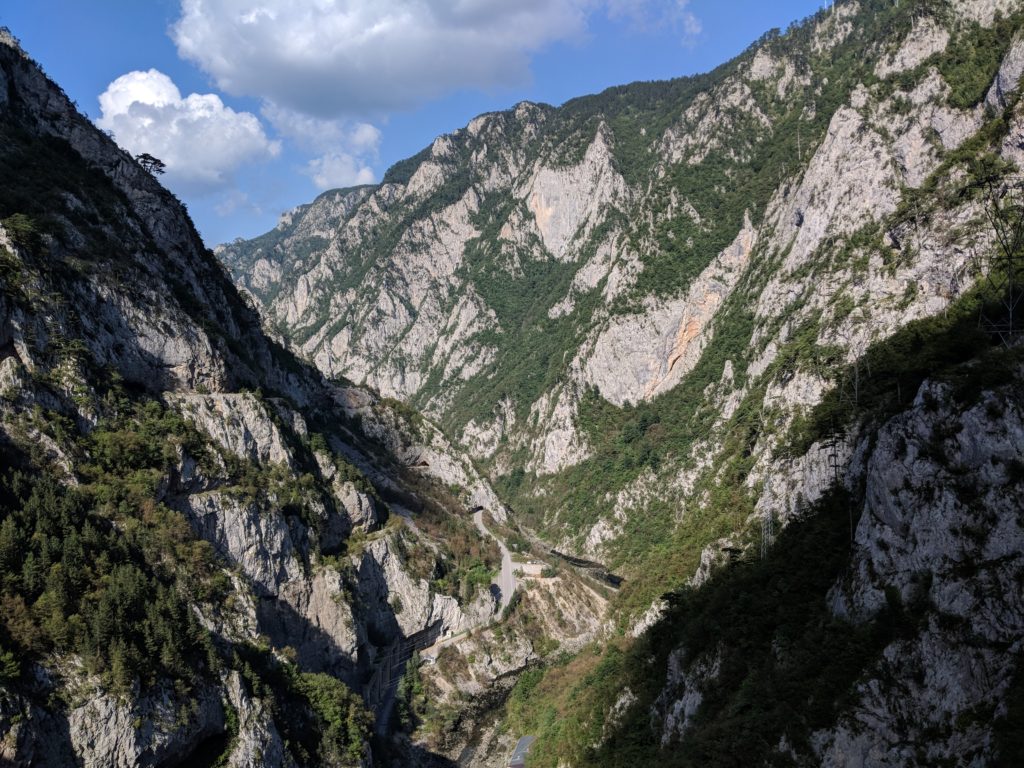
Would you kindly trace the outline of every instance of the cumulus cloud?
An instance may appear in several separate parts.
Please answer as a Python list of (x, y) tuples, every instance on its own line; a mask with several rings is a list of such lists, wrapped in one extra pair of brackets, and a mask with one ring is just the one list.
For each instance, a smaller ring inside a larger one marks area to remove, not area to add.
[[(517, 85), (529, 79), (529, 55), (553, 41), (577, 38), (585, 33), (588, 15), (616, 0), (340, 0), (333, 2), (317, 0), (182, 0), (181, 16), (171, 30), (180, 55), (200, 65), (226, 93), (259, 97), (282, 107), (319, 118), (376, 114), (416, 106), (453, 89)], [(642, 0), (655, 6), (665, 0)]]
[(281, 107), (271, 102), (265, 102), (261, 110), (262, 115), (273, 127), (276, 132), (293, 140), (306, 149), (320, 150), (344, 142), (348, 121), (341, 119), (325, 119), (311, 116), (294, 110)]
[(268, 138), (258, 118), (250, 113), (233, 111), (215, 94), (191, 94), (184, 98), (169, 76), (154, 69), (130, 72), (114, 80), (100, 96), (101, 116), (96, 122), (98, 126), (111, 132), (121, 146), (135, 154), (146, 152), (160, 158), (166, 165), (169, 180), (192, 191), (210, 190), (230, 183), (231, 174), (244, 163), (276, 156), (280, 151), (280, 143)]
[(322, 190), (341, 187), (346, 187), (374, 183), (375, 175), (372, 169), (367, 166), (357, 157), (345, 152), (331, 152), (310, 161), (305, 170), (318, 188)]
[(289, 138), (308, 151), (319, 153), (320, 156), (308, 162), (303, 170), (319, 189), (324, 189), (372, 183), (376, 178), (370, 164), (378, 159), (382, 135), (380, 130), (372, 124), (344, 119), (325, 119), (312, 116), (268, 102), (261, 111), (278, 133)]
[(378, 151), (381, 139), (381, 131), (372, 125), (367, 123), (357, 123), (353, 127), (349, 135), (348, 141), (350, 146), (355, 150), (364, 153), (369, 152), (375, 155)]
[(304, 147), (317, 151), (324, 151), (343, 145), (350, 150), (362, 154), (371, 154), (375, 156), (378, 151), (381, 138), (380, 130), (368, 123), (343, 119), (325, 119), (312, 116), (268, 102), (261, 109), (263, 115), (271, 124), (277, 132), (294, 140)]

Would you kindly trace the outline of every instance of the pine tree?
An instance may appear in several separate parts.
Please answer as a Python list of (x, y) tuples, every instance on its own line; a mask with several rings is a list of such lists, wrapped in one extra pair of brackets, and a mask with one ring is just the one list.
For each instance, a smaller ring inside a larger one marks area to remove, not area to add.
[(148, 153), (142, 153), (134, 157), (141, 167), (152, 175), (159, 175), (164, 173), (166, 169), (166, 164), (159, 159)]

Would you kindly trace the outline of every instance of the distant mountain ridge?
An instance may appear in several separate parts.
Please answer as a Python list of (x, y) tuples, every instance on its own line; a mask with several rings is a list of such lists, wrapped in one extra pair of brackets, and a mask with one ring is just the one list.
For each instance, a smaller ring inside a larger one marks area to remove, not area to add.
[[(699, 444), (713, 442), (740, 403), (765, 387), (781, 430), (834, 384), (835, 364), (850, 361), (909, 320), (937, 313), (971, 284), (964, 250), (949, 255), (937, 240), (945, 224), (909, 219), (907, 210), (955, 158), (972, 154), (992, 112), (1003, 108), (1020, 69), (1019, 8), (1015, 2), (841, 2), (783, 33), (773, 32), (710, 74), (659, 83), (636, 83), (552, 107), (523, 103), (506, 112), (483, 115), (387, 172), (381, 185), (325, 193), (261, 237), (217, 250), (239, 285), (256, 298), (268, 322), (328, 376), (352, 380), (409, 403), (434, 417), (550, 539), (587, 556), (616, 559), (623, 520), (651, 494), (651, 476), (674, 489), (653, 494), (674, 503), (692, 494), (672, 478), (704, 473), (713, 459)], [(641, 453), (608, 482), (582, 481), (594, 502), (585, 514), (565, 491), (604, 462), (620, 463), (636, 428), (643, 430)], [(799, 331), (816, 348), (833, 350), (831, 368), (815, 371), (797, 361), (795, 379), (781, 382), (780, 358)], [(759, 442), (756, 475), (800, 472)], [(691, 431), (669, 426), (674, 410), (701, 413), (702, 402), (718, 402)], [(784, 516), (793, 510), (796, 488), (774, 499), (762, 494), (756, 508)], [(1021, 152), (1009, 139), (1000, 151), (1011, 161)]]

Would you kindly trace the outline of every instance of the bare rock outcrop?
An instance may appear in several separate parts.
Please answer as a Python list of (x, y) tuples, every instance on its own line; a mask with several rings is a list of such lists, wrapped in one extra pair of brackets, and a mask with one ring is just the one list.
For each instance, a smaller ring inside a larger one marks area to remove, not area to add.
[(1021, 78), (1024, 73), (1024, 39), (1017, 37), (1013, 42), (1008, 53), (1003, 60), (993, 83), (986, 95), (985, 105), (991, 109), (996, 110), (1006, 109), (1010, 96), (1018, 90)]
[(270, 464), (281, 464), (291, 468), (294, 462), (291, 451), (284, 436), (265, 405), (252, 393), (207, 395), (197, 394), (172, 396), (171, 400), (177, 407), (217, 444), (240, 459), (263, 465)]
[(910, 410), (885, 426), (867, 463), (865, 508), (857, 529), (852, 573), (834, 586), (830, 596), (833, 612), (856, 621), (867, 621), (894, 600), (907, 605), (929, 605), (929, 619), (916, 636), (896, 640), (885, 649), (869, 680), (858, 686), (859, 701), (835, 728), (815, 734), (815, 748), (823, 765), (915, 765), (920, 756), (906, 751), (906, 743), (927, 744), (926, 761), (978, 758), (991, 753), (991, 723), (972, 720), (964, 714), (997, 704), (1004, 696), (1024, 634), (1024, 603), (1017, 585), (1024, 572), (1024, 532), (1019, 513), (1024, 506), (1024, 494), (1014, 475), (1024, 458), (1024, 402), (1006, 390), (986, 393), (976, 404), (964, 410), (950, 409), (951, 394), (945, 385), (925, 383)]
[[(111, 766), (115, 768), (130, 768), (185, 761), (204, 739), (220, 733), (224, 726), (224, 710), (218, 689), (206, 687), (194, 692), (193, 696), (185, 697), (170, 688), (161, 687), (128, 704), (95, 690), (86, 702), (68, 711), (68, 727), (74, 752), (86, 767)], [(183, 706), (193, 714), (183, 721), (179, 716)]]
[(231, 672), (226, 682), (226, 687), (228, 699), (238, 718), (238, 733), (232, 750), (226, 763), (229, 768), (293, 768), (295, 761), (289, 753), (265, 704), (248, 692), (238, 672)]
[(618, 405), (650, 399), (674, 387), (696, 364), (709, 339), (711, 321), (736, 284), (746, 267), (756, 241), (756, 233), (747, 214), (743, 228), (732, 244), (715, 259), (689, 287), (685, 295), (668, 302), (652, 302), (643, 314), (616, 318), (600, 335), (586, 361), (586, 380), (598, 388), (605, 399)]

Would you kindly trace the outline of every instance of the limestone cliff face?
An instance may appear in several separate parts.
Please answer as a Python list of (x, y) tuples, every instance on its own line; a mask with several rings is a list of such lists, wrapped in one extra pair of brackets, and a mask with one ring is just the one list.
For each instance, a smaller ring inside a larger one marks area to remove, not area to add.
[(749, 220), (749, 215), (745, 215), (744, 227), (733, 242), (706, 267), (690, 286), (685, 295), (667, 302), (650, 302), (641, 313), (614, 318), (598, 337), (591, 350), (587, 350), (586, 377), (588, 382), (598, 388), (604, 398), (617, 405), (648, 400), (674, 387), (696, 364), (710, 336), (708, 326), (746, 268), (756, 241), (756, 234)]
[[(925, 381), (910, 406), (881, 426), (861, 435), (842, 476), (859, 501), (859, 520), (846, 567), (824, 597), (831, 615), (855, 628), (888, 621), (886, 612), (907, 611), (915, 618), (873, 654), (858, 675), (849, 703), (839, 709), (831, 725), (815, 729), (803, 744), (795, 744), (784, 732), (775, 751), (798, 761), (831, 766), (993, 764), (998, 752), (993, 736), (995, 722), (1007, 717), (1010, 687), (1019, 669), (1024, 608), (1018, 586), (1024, 570), (1024, 530), (1020, 513), (1024, 503), (1019, 475), (1024, 457), (1024, 426), (1020, 384), (1024, 373), (1017, 358), (1007, 384), (965, 398), (949, 382)], [(683, 645), (668, 653), (664, 685), (650, 709), (651, 728), (664, 745), (685, 743), (704, 699), (717, 684), (729, 638), (723, 637), (719, 646), (694, 655)], [(783, 643), (773, 651), (782, 669), (792, 662)]]
[[(422, 630), (454, 634), (490, 620), (495, 605), (486, 591), (457, 597), (460, 574), (444, 594), (435, 571), (452, 572), (457, 554), (419, 529), (415, 535), (435, 552), (434, 569), (412, 574), (406, 558), (395, 555), (423, 507), (476, 540), (472, 525), (459, 519), (471, 504), (504, 515), (492, 488), (439, 434), (411, 429), (393, 407), (367, 391), (334, 386), (263, 333), (259, 317), (199, 239), (182, 206), (130, 157), (86, 120), (4, 31), (0, 36), (0, 161), (20, 174), (0, 183), (0, 448), (3, 452), (4, 536), (23, 536), (17, 525), (49, 525), (45, 566), (52, 581), (24, 581), (5, 553), (4, 605), (24, 611), (20, 625), (5, 607), (0, 642), (7, 663), (0, 684), (0, 763), (16, 765), (157, 766), (223, 758), (227, 765), (351, 764), (352, 753), (370, 761), (368, 726), (358, 720), (364, 686), (381, 651)], [(324, 685), (313, 674), (323, 672), (351, 688), (349, 752), (321, 740), (327, 729), (310, 686)], [(20, 506), (7, 499), (14, 482), (49, 485), (48, 498), (74, 499), (76, 515), (47, 523), (38, 515), (19, 523)], [(95, 651), (77, 646), (85, 620), (71, 606), (88, 612), (111, 588), (123, 590), (94, 624), (121, 621)], [(139, 640), (145, 651), (124, 651), (145, 620), (162, 610), (160, 600), (180, 607), (162, 634)], [(197, 638), (207, 657), (175, 658), (175, 634)], [(111, 548), (93, 562), (82, 555), (79, 534)], [(41, 628), (43, 604), (60, 611)], [(141, 613), (133, 624), (115, 617), (127, 609)], [(149, 584), (148, 605), (132, 595)]]
[[(538, 262), (577, 264), (594, 242), (603, 250), (586, 277), (578, 274), (575, 291), (590, 292), (602, 279), (616, 257), (613, 234), (597, 230), (612, 209), (624, 207), (630, 195), (612, 159), (609, 132), (601, 126), (577, 162), (555, 166), (533, 155), (549, 110), (525, 103), (508, 114), (481, 116), (457, 134), (434, 143), (405, 182), (386, 182), (377, 188), (327, 193), (259, 240), (226, 246), (218, 251), (244, 287), (266, 302), (270, 315), (324, 372), (368, 384), (388, 396), (415, 400), (436, 416), (450, 411), (461, 384), (492, 372), (499, 349), (486, 339), (504, 326), (471, 274), (480, 265), (466, 255), (475, 248), (494, 247), (499, 269), (515, 279)], [(375, 234), (385, 220), (402, 224), (385, 242), (378, 242)], [(565, 448), (555, 448), (541, 464), (566, 465)], [(301, 261), (292, 257), (297, 250), (309, 252)], [(386, 260), (377, 255), (381, 246), (390, 252)], [(572, 300), (568, 298), (561, 303), (563, 315)], [(543, 437), (535, 452), (544, 456)], [(575, 433), (570, 417), (564, 428)]]
[(1003, 712), (1020, 649), (1024, 611), (1018, 585), (1024, 571), (1024, 530), (1019, 510), (1024, 509), (1024, 492), (1017, 476), (1024, 454), (1024, 416), (1019, 387), (985, 392), (976, 404), (963, 410), (944, 407), (954, 399), (947, 385), (928, 383), (918, 394), (911, 410), (886, 425), (866, 461), (866, 494), (851, 571), (829, 594), (834, 614), (862, 623), (878, 615), (895, 595), (906, 604), (925, 601), (931, 612), (916, 636), (897, 640), (885, 648), (869, 683), (858, 687), (859, 703), (832, 729), (815, 734), (815, 747), (824, 765), (914, 764), (921, 756), (907, 754), (900, 746), (907, 741), (928, 744), (926, 760), (984, 758), (993, 754), (991, 723), (969, 723), (969, 712), (985, 708)]

